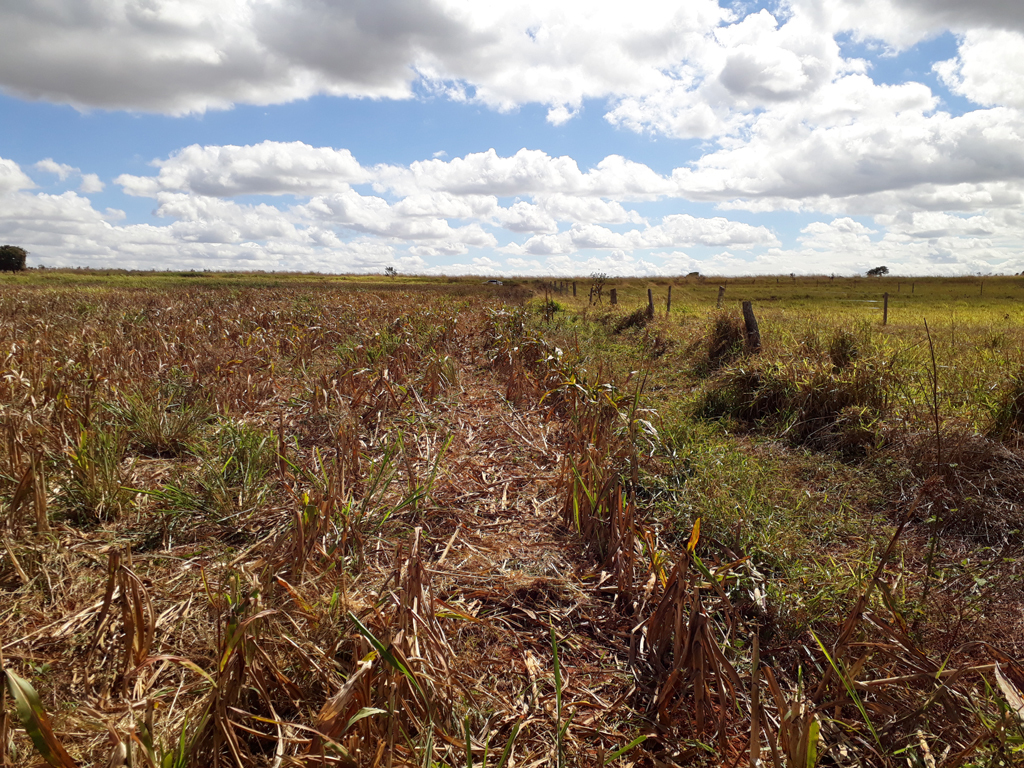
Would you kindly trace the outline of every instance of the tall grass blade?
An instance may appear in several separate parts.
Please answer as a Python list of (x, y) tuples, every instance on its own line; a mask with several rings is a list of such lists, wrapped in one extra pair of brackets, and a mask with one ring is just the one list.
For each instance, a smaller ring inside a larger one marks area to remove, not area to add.
[(818, 746), (820, 734), (820, 725), (819, 720), (815, 719), (810, 722), (808, 733), (808, 738), (806, 756), (806, 768), (815, 768), (818, 761)]
[(7, 688), (14, 701), (19, 718), (37, 750), (47, 763), (55, 768), (78, 768), (78, 764), (72, 759), (54, 733), (48, 717), (37, 693), (31, 684), (9, 670), (5, 670)]
[(390, 666), (401, 673), (414, 687), (420, 695), (424, 703), (429, 706), (429, 701), (424, 690), (411, 670), (390, 652), (376, 636), (351, 612), (347, 613), (359, 632), (368, 640), (377, 652)]
[(496, 768), (504, 768), (509, 761), (514, 744), (520, 730), (521, 722), (517, 722), (513, 728), (504, 748), (500, 758), (497, 764)]
[(854, 687), (849, 677), (827, 650), (816, 634), (812, 631), (812, 635), (822, 651), (834, 672), (842, 682), (850, 698), (860, 713), (877, 745), (882, 748), (879, 736), (873, 725), (861, 698)]
[(606, 765), (622, 756), (645, 741), (649, 737), (645, 734), (637, 737), (622, 747), (605, 756), (602, 762), (602, 765)]
[(553, 666), (556, 701), (556, 760), (558, 768), (562, 768), (564, 764), (563, 745), (564, 730), (561, 723), (562, 711), (562, 683), (557, 636), (553, 625), (550, 630), (553, 656)]

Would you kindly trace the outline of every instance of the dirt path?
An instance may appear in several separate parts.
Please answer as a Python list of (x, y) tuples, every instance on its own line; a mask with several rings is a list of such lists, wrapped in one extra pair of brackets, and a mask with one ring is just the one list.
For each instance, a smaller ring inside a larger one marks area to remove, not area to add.
[(602, 576), (574, 533), (562, 525), (557, 481), (561, 468), (557, 423), (546, 422), (541, 411), (512, 407), (502, 396), (504, 389), (487, 370), (469, 364), (463, 368), (463, 393), (446, 408), (432, 412), (454, 434), (432, 495), (436, 507), (423, 514), (424, 559), (441, 616), (448, 607), (479, 621), (455, 619), (446, 623), (457, 669), (472, 680), (474, 689), (487, 704), (496, 741), (507, 735), (513, 722), (521, 723), (517, 765), (554, 764), (553, 748), (556, 724), (552, 627), (558, 639), (562, 692), (562, 721), (574, 715), (566, 736), (567, 750), (579, 765), (600, 764), (601, 756), (626, 744), (637, 733), (637, 715), (628, 709), (635, 690), (628, 667), (630, 623), (612, 606), (613, 592), (601, 590)]

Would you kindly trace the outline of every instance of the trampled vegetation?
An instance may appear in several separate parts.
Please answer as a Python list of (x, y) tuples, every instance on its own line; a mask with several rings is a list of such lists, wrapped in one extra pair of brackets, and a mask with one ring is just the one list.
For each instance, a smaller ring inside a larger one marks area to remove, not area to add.
[[(7, 681), (0, 741), (8, 765), (260, 766), (531, 765), (1010, 766), (1024, 757), (1022, 538), (1024, 527), (1024, 317), (1020, 279), (948, 280), (759, 278), (722, 284), (693, 277), (670, 282), (606, 281), (600, 300), (568, 283), (336, 279), (303, 276), (105, 275), (53, 272), (0, 279), (0, 508), (2, 515), (0, 650)], [(753, 300), (763, 345), (750, 349), (737, 301)], [(888, 324), (881, 326), (881, 292), (889, 292)]]

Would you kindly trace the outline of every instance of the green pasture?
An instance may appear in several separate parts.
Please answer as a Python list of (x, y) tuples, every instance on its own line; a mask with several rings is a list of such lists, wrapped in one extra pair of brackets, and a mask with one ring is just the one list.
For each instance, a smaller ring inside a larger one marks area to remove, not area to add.
[[(658, 433), (640, 489), (649, 513), (682, 545), (697, 519), (719, 557), (748, 556), (769, 597), (770, 621), (779, 642), (795, 642), (809, 630), (828, 633), (841, 619), (900, 520), (930, 478), (939, 478), (938, 500), (923, 501), (906, 530), (893, 600), (928, 642), (1000, 641), (1012, 628), (985, 608), (1006, 601), (1024, 584), (1011, 564), (1024, 544), (1019, 446), (1024, 420), (1024, 278), (794, 278), (787, 277), (608, 280), (599, 300), (590, 298), (591, 279), (563, 280), (532, 282), (537, 327), (576, 365), (582, 379), (615, 380), (628, 387), (644, 380), (643, 404)], [(763, 341), (760, 351), (744, 349), (741, 302), (751, 301)], [(716, 332), (736, 333), (720, 358), (711, 354)], [(654, 318), (630, 322), (647, 307), (649, 288), (654, 300)], [(954, 629), (945, 626), (952, 605), (961, 619)], [(935, 581), (941, 582), (944, 603), (934, 601)], [(888, 293), (888, 322), (883, 325), (883, 295)], [(726, 288), (718, 308), (719, 285)]]

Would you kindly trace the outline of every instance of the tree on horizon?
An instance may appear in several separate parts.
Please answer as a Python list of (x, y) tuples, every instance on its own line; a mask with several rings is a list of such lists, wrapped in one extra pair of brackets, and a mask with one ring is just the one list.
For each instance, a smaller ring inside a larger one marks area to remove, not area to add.
[(0, 272), (16, 272), (24, 270), (26, 266), (27, 251), (20, 247), (12, 245), (4, 245), (0, 247)]

